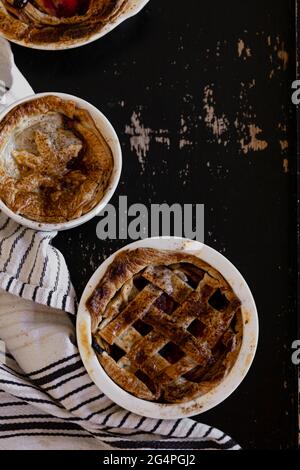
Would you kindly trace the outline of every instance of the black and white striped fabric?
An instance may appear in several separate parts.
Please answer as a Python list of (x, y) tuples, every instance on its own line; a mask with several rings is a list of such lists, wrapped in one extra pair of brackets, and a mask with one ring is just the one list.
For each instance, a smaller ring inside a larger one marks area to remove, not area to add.
[(190, 419), (172, 421), (148, 419), (133, 414), (122, 409), (110, 401), (91, 381), (83, 366), (77, 349), (74, 325), (70, 317), (76, 314), (76, 299), (65, 260), (59, 251), (50, 244), (55, 232), (36, 232), (18, 225), (0, 213), (0, 338), (2, 342), (0, 361), (0, 448), (5, 449), (71, 449), (239, 449), (238, 445), (223, 432)]

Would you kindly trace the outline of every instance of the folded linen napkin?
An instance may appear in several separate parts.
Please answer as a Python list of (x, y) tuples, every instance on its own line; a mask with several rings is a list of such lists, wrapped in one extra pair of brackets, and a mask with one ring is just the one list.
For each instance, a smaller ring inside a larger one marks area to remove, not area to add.
[[(0, 341), (0, 437), (0, 449), (7, 449), (225, 449), (236, 449), (240, 448), (231, 438), (221, 431), (191, 419), (171, 420), (158, 420), (141, 417), (122, 409), (109, 400), (91, 381), (82, 364), (76, 343), (75, 329), (76, 297), (65, 261), (61, 253), (50, 244), (57, 232), (34, 231), (20, 226), (0, 212)], [(21, 95), (27, 87), (19, 88), (14, 93)], [(0, 42), (0, 55), (3, 45), (7, 49), (7, 44)]]
[(13, 55), (8, 42), (0, 37), (0, 112), (7, 106), (19, 99), (33, 94), (33, 91), (31, 87), (14, 63)]

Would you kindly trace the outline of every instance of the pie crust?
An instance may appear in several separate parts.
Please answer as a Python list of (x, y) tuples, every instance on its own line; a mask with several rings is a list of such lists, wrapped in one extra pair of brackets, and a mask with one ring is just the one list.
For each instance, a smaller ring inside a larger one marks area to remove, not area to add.
[(234, 364), (240, 349), (243, 333), (243, 325), (240, 301), (229, 284), (218, 271), (195, 255), (179, 251), (158, 250), (150, 248), (139, 248), (131, 251), (123, 251), (116, 256), (87, 302), (87, 307), (91, 315), (93, 346), (99, 361), (109, 376), (123, 389), (141, 399), (163, 403), (176, 403), (187, 402), (208, 392), (223, 380)]
[(88, 0), (87, 7), (83, 13), (68, 17), (59, 17), (54, 14), (49, 14), (49, 10), (43, 8), (44, 2), (41, 0), (0, 0), (0, 31), (7, 39), (24, 42), (30, 45), (44, 46), (56, 44), (70, 46), (80, 42), (84, 42), (97, 33), (107, 24), (115, 20), (128, 6), (129, 0)]
[(110, 148), (97, 127), (88, 111), (80, 108), (73, 102), (56, 96), (48, 95), (22, 103), (11, 110), (0, 123), (0, 198), (12, 211), (34, 221), (49, 223), (60, 223), (75, 219), (88, 212), (102, 199), (108, 187), (113, 169), (113, 156)]

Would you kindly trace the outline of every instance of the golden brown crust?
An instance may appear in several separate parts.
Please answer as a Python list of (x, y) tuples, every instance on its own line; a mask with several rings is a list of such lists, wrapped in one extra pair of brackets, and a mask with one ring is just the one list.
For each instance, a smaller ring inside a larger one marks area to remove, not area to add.
[(19, 41), (29, 44), (40, 46), (46, 46), (49, 44), (71, 46), (89, 39), (93, 35), (101, 31), (106, 24), (115, 20), (128, 6), (129, 0), (90, 0), (88, 9), (84, 14), (66, 18), (60, 18), (48, 14), (40, 10), (34, 2), (29, 1), (24, 8), (16, 8), (12, 0), (0, 0), (0, 31), (7, 39)]
[(180, 251), (157, 250), (150, 248), (140, 248), (130, 251), (123, 251), (115, 257), (87, 302), (92, 322), (92, 331), (94, 340), (105, 352), (98, 354), (99, 361), (110, 376), (120, 386), (137, 397), (152, 401), (171, 403), (188, 401), (212, 389), (224, 378), (236, 360), (242, 340), (242, 323), (240, 302), (228, 283), (218, 271), (195, 255)]
[(190, 263), (201, 269), (205, 270), (214, 278), (218, 280), (223, 279), (219, 272), (196, 256), (184, 252), (165, 250), (157, 250), (150, 248), (139, 248), (131, 251), (123, 251), (115, 257), (112, 263), (109, 267), (88, 301), (88, 306), (92, 320), (92, 330), (95, 331), (100, 321), (109, 302), (120, 288), (124, 284), (130, 280), (137, 273), (149, 265), (157, 266), (162, 265), (166, 266), (177, 263)]
[[(15, 212), (33, 220), (46, 223), (60, 223), (77, 218), (91, 210), (103, 197), (109, 184), (113, 168), (113, 158), (111, 150), (88, 112), (77, 107), (73, 101), (65, 100), (55, 96), (48, 95), (21, 104), (8, 113), (0, 123), (0, 196), (4, 203)], [(17, 148), (11, 151), (7, 149), (12, 139), (31, 131), (31, 148)], [(58, 119), (59, 125), (47, 132), (46, 128), (53, 116)], [(30, 131), (36, 124), (41, 118), (45, 124)]]
[(74, 115), (76, 107), (75, 102), (64, 100), (56, 96), (49, 95), (26, 102), (16, 107), (9, 113), (8, 113), (0, 123), (0, 149), (3, 147), (4, 139), (8, 139), (15, 128), (17, 124), (19, 124), (21, 120), (29, 118), (38, 115), (42, 115), (51, 112), (58, 112), (72, 119)]

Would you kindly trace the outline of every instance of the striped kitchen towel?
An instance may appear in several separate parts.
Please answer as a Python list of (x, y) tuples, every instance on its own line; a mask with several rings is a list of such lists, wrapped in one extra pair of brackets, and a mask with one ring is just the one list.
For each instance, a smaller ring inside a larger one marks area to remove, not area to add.
[(190, 419), (168, 421), (143, 418), (126, 411), (113, 403), (93, 384), (85, 370), (79, 355), (76, 343), (74, 323), (76, 311), (76, 298), (65, 261), (61, 253), (50, 244), (56, 232), (38, 232), (22, 227), (0, 213), (0, 337), (2, 345), (0, 359), (0, 448), (7, 449), (147, 449), (239, 449), (238, 445), (223, 432)]

